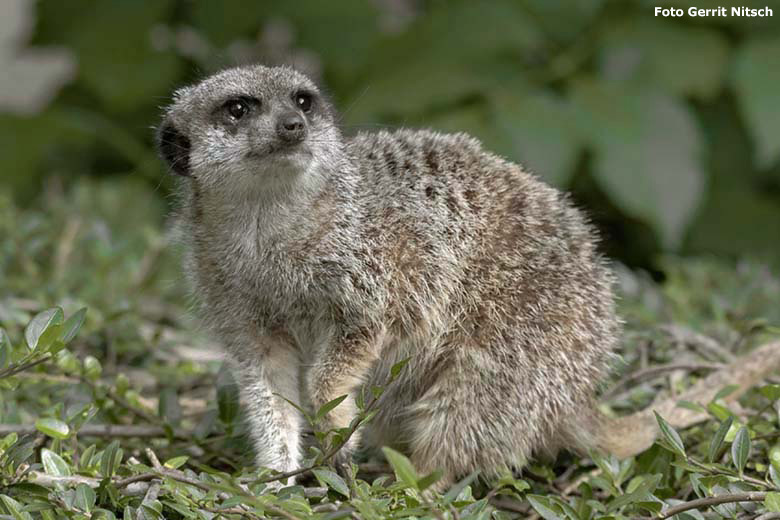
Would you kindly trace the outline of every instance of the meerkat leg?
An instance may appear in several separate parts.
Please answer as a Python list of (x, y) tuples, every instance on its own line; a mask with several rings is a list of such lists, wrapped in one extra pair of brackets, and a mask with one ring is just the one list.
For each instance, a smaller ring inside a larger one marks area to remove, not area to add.
[[(315, 412), (326, 403), (344, 395), (349, 396), (324, 417), (317, 428), (321, 431), (348, 427), (358, 412), (355, 402), (355, 392), (366, 380), (376, 357), (377, 346), (379, 339), (374, 335), (362, 331), (357, 333), (347, 334), (335, 334), (320, 351), (317, 358), (307, 374), (306, 386)], [(334, 460), (334, 465), (338, 468), (350, 459), (352, 453), (359, 445), (360, 431), (353, 434), (347, 444), (341, 448)]]
[(296, 404), (300, 404), (299, 370), (300, 366), (299, 353), (294, 346), (285, 341), (264, 337), (255, 351), (261, 353), (247, 363), (237, 363), (242, 397), (245, 403), (258, 465), (285, 472), (297, 469), (301, 461), (301, 434), (303, 426), (303, 417), (286, 399)]
[(535, 425), (542, 423), (541, 397), (535, 395), (536, 390), (523, 384), (522, 378), (507, 377), (506, 368), (484, 351), (471, 351), (464, 348), (443, 361), (439, 371), (425, 382), (427, 388), (421, 396), (399, 415), (403, 419), (402, 436), (407, 442), (410, 459), (420, 474), (425, 476), (436, 470), (442, 471), (442, 478), (432, 486), (434, 491), (445, 491), (460, 479), (478, 470), (483, 478), (492, 478), (504, 472), (524, 466), (538, 442)]

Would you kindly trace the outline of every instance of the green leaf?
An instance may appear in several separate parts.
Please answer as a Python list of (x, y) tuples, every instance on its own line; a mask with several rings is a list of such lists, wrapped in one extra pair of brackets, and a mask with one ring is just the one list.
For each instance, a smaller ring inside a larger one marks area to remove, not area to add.
[(57, 454), (46, 448), (41, 449), (41, 460), (46, 473), (55, 476), (71, 476), (71, 472), (67, 463)]
[(7, 334), (5, 330), (0, 327), (0, 370), (4, 369), (7, 365), (10, 359), (11, 348), (11, 344)]
[(546, 91), (519, 92), (515, 91), (492, 97), (493, 111), (496, 123), (507, 140), (506, 152), (509, 157), (517, 161), (527, 170), (539, 176), (555, 186), (565, 187), (572, 176), (584, 144), (575, 120), (576, 115), (570, 101), (564, 98), (557, 97)]
[(770, 465), (769, 469), (769, 473), (771, 481), (773, 482), (776, 488), (780, 488), (780, 472), (776, 470), (774, 465)]
[(726, 436), (733, 423), (733, 417), (729, 416), (725, 421), (723, 421), (714, 435), (711, 440), (708, 452), (708, 459), (710, 462), (714, 462), (722, 446)]
[(759, 392), (770, 401), (775, 401), (780, 399), (780, 385), (776, 384), (768, 384), (770, 385), (765, 385), (759, 388)]
[(732, 461), (741, 475), (750, 455), (751, 447), (751, 443), (749, 430), (744, 426), (739, 429), (732, 444)]
[(350, 497), (350, 491), (348, 486), (344, 480), (339, 475), (334, 472), (324, 468), (318, 468), (312, 470), (318, 480), (324, 485), (336, 491), (342, 495), (348, 498)]
[(168, 468), (173, 469), (177, 469), (185, 464), (189, 458), (188, 456), (179, 456), (166, 460), (163, 465)]
[(35, 423), (36, 429), (45, 434), (53, 438), (60, 439), (66, 439), (69, 435), (70, 432), (69, 427), (65, 422), (54, 418), (39, 418)]
[[(379, 42), (368, 63), (362, 81), (371, 88), (361, 88), (354, 104), (346, 115), (348, 122), (361, 124), (385, 116), (383, 119), (423, 115), (430, 107), (452, 106), (467, 96), (486, 92), (502, 85), (507, 77), (515, 78), (523, 72), (518, 65), (502, 58), (508, 55), (516, 56), (523, 51), (533, 49), (542, 44), (544, 38), (534, 18), (515, 0), (492, 0), (488, 9), (476, 2), (433, 2), (425, 16), (420, 16), (401, 33), (389, 34)], [(388, 75), (388, 64), (392, 64), (393, 73)]]
[(67, 421), (70, 427), (73, 431), (77, 431), (97, 414), (99, 410), (97, 406), (93, 403), (87, 403), (68, 417)]
[(23, 462), (27, 461), (32, 455), (34, 451), (33, 448), (34, 446), (32, 440), (24, 442), (24, 439), (10, 447), (4, 454), (7, 459), (10, 460), (12, 465), (17, 466)]
[(607, 510), (611, 512), (619, 509), (627, 505), (646, 501), (651, 495), (656, 488), (663, 477), (664, 476), (660, 474), (644, 476), (640, 483), (636, 484), (634, 490), (630, 492), (617, 497), (608, 504)]
[(525, 497), (539, 515), (546, 520), (564, 520), (564, 517), (559, 513), (553, 509), (554, 505), (548, 497), (537, 495), (530, 495), (530, 494)]
[(81, 308), (67, 319), (64, 323), (61, 329), (60, 340), (66, 344), (74, 338), (82, 326), (85, 321), (87, 309), (85, 308)]
[(315, 417), (315, 421), (318, 421), (325, 417), (328, 413), (334, 409), (348, 397), (348, 394), (345, 394), (334, 399), (328, 402), (321, 406), (317, 412)]
[(738, 50), (734, 59), (733, 78), (734, 87), (738, 95), (737, 100), (748, 126), (748, 130), (756, 143), (756, 156), (760, 167), (765, 168), (774, 163), (780, 156), (780, 105), (777, 98), (777, 87), (780, 83), (780, 67), (769, 65), (780, 61), (780, 37), (747, 40)]
[(116, 520), (116, 517), (112, 511), (98, 508), (93, 511), (92, 516), (92, 520)]
[(212, 409), (206, 411), (193, 430), (193, 435), (196, 439), (201, 440), (205, 439), (214, 429), (216, 425), (218, 415), (218, 411)]
[(780, 444), (775, 444), (770, 448), (769, 453), (769, 459), (770, 463), (775, 470), (780, 470)]
[[(78, 84), (90, 91), (100, 106), (124, 113), (129, 113), (147, 105), (142, 101), (169, 94), (172, 85), (181, 72), (183, 61), (172, 49), (156, 49), (147, 32), (156, 23), (169, 15), (172, 0), (161, 0), (140, 8), (134, 2), (122, 3), (94, 4), (78, 17), (79, 31), (69, 29), (70, 24), (75, 22), (72, 13), (58, 6), (58, 2), (46, 3), (46, 9), (37, 11), (43, 19), (48, 20), (48, 36), (66, 44), (78, 57)], [(118, 20), (122, 23), (111, 23)]]
[(725, 77), (729, 48), (728, 41), (720, 32), (706, 27), (675, 24), (670, 24), (667, 20), (641, 16), (637, 17), (623, 17), (620, 22), (606, 26), (599, 36), (601, 49), (598, 58), (598, 67), (602, 76), (611, 80), (627, 82), (640, 85), (651, 84), (663, 89), (676, 96), (696, 96), (700, 98), (713, 98), (720, 90)]
[(44, 349), (52, 341), (57, 337), (53, 332), (58, 331), (58, 327), (62, 325), (64, 316), (61, 308), (51, 308), (40, 313), (35, 316), (28, 325), (25, 330), (25, 337), (28, 347), (33, 351), (39, 348)]
[(677, 401), (677, 407), (682, 408), (688, 409), (696, 412), (707, 413), (707, 409), (703, 406), (697, 403), (692, 402), (684, 400)]
[(224, 424), (229, 425), (233, 423), (238, 416), (239, 408), (239, 389), (232, 375), (224, 363), (217, 376), (217, 399), (219, 418)]
[(100, 465), (101, 475), (105, 478), (109, 478), (113, 476), (122, 456), (122, 451), (119, 447), (119, 443), (115, 440), (110, 443), (104, 450), (101, 459)]
[(443, 503), (449, 504), (456, 500), (460, 496), (464, 489), (468, 486), (478, 477), (479, 473), (480, 472), (476, 471), (470, 474), (461, 480), (451, 488), (447, 492), (442, 499)]
[(714, 402), (707, 403), (707, 410), (713, 415), (720, 420), (724, 420), (732, 415), (730, 410), (724, 406), (718, 403)]
[(417, 483), (417, 486), (420, 491), (423, 491), (441, 479), (443, 474), (441, 470), (436, 470), (431, 473), (419, 479)]
[(406, 358), (396, 363), (392, 366), (390, 371), (391, 381), (395, 380), (400, 374), (403, 369), (409, 362), (411, 358)]
[(679, 99), (649, 86), (636, 86), (592, 80), (580, 80), (573, 83), (572, 101), (576, 109), (579, 131), (594, 152), (593, 171), (594, 179), (616, 205), (625, 212), (644, 221), (655, 230), (663, 246), (668, 249), (678, 248), (703, 195), (706, 176), (702, 162), (703, 153), (701, 132), (690, 108)]
[(95, 492), (91, 487), (84, 483), (81, 483), (76, 486), (75, 493), (74, 505), (79, 509), (87, 513), (91, 512), (92, 508), (94, 507), (96, 500), (96, 496)]
[(410, 460), (402, 454), (388, 447), (383, 447), (382, 450), (388, 462), (393, 469), (395, 474), (399, 481), (414, 489), (418, 489), (418, 476), (416, 471)]
[(79, 470), (85, 470), (91, 466), (92, 458), (97, 448), (95, 444), (92, 444), (84, 450), (79, 458)]
[(547, 0), (525, 0), (522, 4), (524, 8), (534, 14), (534, 19), (543, 30), (544, 34), (552, 41), (557, 43), (568, 42), (581, 35), (582, 31), (598, 16), (605, 0), (581, 0), (564, 3), (551, 2)]
[(12, 498), (4, 494), (0, 495), (0, 499), (5, 507), (11, 514), (15, 520), (28, 520), (32, 518), (28, 513), (22, 511), (22, 505), (18, 502)]
[(661, 432), (673, 451), (684, 457), (687, 457), (683, 443), (679, 435), (674, 428), (670, 425), (656, 412), (654, 412), (657, 421)]
[(97, 381), (102, 373), (102, 366), (98, 359), (93, 356), (89, 355), (84, 358), (83, 365), (84, 376), (88, 379), (92, 381)]
[(711, 401), (717, 401), (726, 397), (731, 394), (739, 388), (739, 385), (731, 384), (732, 385), (727, 385), (720, 389), (715, 395)]
[(766, 497), (764, 501), (764, 505), (768, 511), (777, 513), (780, 512), (780, 492), (769, 492)]
[(175, 388), (169, 387), (165, 387), (161, 392), (158, 404), (158, 413), (169, 425), (176, 426), (181, 422), (182, 412), (177, 393)]

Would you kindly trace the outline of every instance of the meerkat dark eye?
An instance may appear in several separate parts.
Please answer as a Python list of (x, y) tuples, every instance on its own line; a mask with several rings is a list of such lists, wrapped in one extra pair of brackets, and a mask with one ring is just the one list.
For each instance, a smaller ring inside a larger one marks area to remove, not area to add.
[(250, 107), (246, 101), (239, 99), (230, 100), (225, 103), (225, 108), (229, 115), (236, 120), (240, 120), (248, 112)]
[(305, 113), (310, 112), (313, 102), (313, 96), (306, 92), (299, 92), (295, 94), (294, 98), (296, 106)]

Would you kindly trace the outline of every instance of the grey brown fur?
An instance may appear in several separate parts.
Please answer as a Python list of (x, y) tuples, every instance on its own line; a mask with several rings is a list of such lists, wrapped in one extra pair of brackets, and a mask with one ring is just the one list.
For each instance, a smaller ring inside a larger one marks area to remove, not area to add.
[[(405, 451), (423, 474), (439, 467), (445, 473), (440, 488), (477, 469), (488, 475), (522, 466), (532, 455), (565, 447), (580, 448), (593, 445), (599, 419), (594, 409), (595, 390), (606, 372), (619, 329), (613, 306), (612, 276), (596, 249), (595, 233), (565, 196), (510, 162), (484, 150), (477, 140), (464, 134), (447, 135), (429, 131), (382, 131), (343, 138), (336, 126), (332, 110), (309, 79), (292, 69), (256, 66), (226, 70), (178, 93), (161, 126), (161, 151), (174, 170), (183, 176), (183, 216), (188, 254), (186, 268), (202, 306), (201, 316), (223, 341), (240, 374), (260, 465), (288, 471), (300, 466), (302, 418), (277, 394), (315, 408), (341, 395), (354, 393), (365, 383), (382, 385), (392, 365), (408, 357), (410, 362), (380, 400), (379, 413), (362, 438), (368, 443), (393, 445)], [(325, 427), (345, 427), (356, 412), (352, 397), (327, 416)], [(278, 121), (303, 119), (303, 137), (285, 135)], [(244, 99), (250, 110), (238, 119), (228, 109), (232, 99)], [(312, 109), (306, 114), (298, 108), (299, 93), (312, 96)]]

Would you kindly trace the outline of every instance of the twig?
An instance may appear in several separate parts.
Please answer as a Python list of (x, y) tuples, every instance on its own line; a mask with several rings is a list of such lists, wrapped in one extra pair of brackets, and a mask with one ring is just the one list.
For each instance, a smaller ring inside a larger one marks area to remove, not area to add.
[(687, 327), (677, 324), (669, 324), (661, 327), (662, 330), (672, 337), (677, 342), (690, 345), (705, 353), (728, 362), (733, 362), (737, 357), (731, 352), (725, 348), (716, 340), (710, 337), (692, 330)]
[(733, 403), (749, 389), (772, 372), (780, 368), (780, 340), (765, 344), (740, 357), (722, 369), (712, 373), (698, 381), (677, 398), (662, 397), (647, 408), (634, 414), (614, 419), (604, 417), (598, 433), (599, 449), (623, 458), (640, 453), (651, 446), (660, 432), (654, 416), (655, 411), (675, 428), (683, 429), (708, 419), (710, 415), (703, 411), (689, 409), (678, 406), (679, 401), (687, 401), (704, 405), (712, 401), (718, 392), (727, 385), (736, 385), (735, 390), (722, 398), (725, 403)]
[(74, 248), (74, 244), (80, 230), (82, 223), (81, 218), (77, 217), (70, 217), (67, 221), (64, 229), (61, 233), (61, 239), (58, 243), (55, 256), (53, 275), (53, 279), (58, 281), (62, 280), (65, 270)]
[(587, 473), (581, 475), (569, 484), (561, 491), (561, 495), (565, 497), (569, 495), (573, 492), (583, 483), (600, 474), (603, 471), (599, 468), (595, 468)]
[(5, 369), (0, 372), (0, 379), (13, 376), (18, 373), (29, 369), (40, 364), (50, 360), (53, 357), (49, 354), (47, 354), (41, 358), (37, 360), (26, 363), (20, 365), (16, 365), (12, 364)]
[(695, 509), (728, 503), (743, 502), (760, 502), (765, 500), (767, 496), (768, 492), (748, 492), (744, 493), (729, 494), (707, 497), (686, 502), (667, 509), (661, 513), (660, 519), (665, 519), (670, 518), (679, 513), (693, 509)]
[[(81, 437), (111, 437), (124, 438), (141, 437), (145, 438), (152, 437), (165, 437), (167, 432), (161, 427), (157, 426), (137, 425), (88, 424), (82, 426), (77, 433)], [(0, 424), (0, 436), (6, 435), (10, 433), (27, 434), (37, 433), (37, 428), (33, 425)], [(177, 430), (173, 432), (175, 437), (184, 439), (191, 438), (191, 433), (183, 430)]]
[(156, 455), (151, 449), (147, 447), (144, 451), (147, 456), (152, 464), (154, 469), (160, 472), (165, 471), (165, 469), (160, 462)]
[(529, 513), (529, 508), (527, 504), (523, 502), (506, 497), (498, 496), (494, 496), (489, 499), (489, 503), (499, 509), (509, 511), (525, 514)]
[[(711, 473), (722, 475), (730, 477), (736, 476), (728, 472), (716, 469), (706, 465), (692, 458), (688, 458), (687, 461), (692, 464), (702, 469)], [(776, 490), (777, 488), (768, 482), (757, 479), (743, 474), (740, 478), (745, 481), (757, 486)]]
[(718, 363), (701, 363), (697, 364), (683, 363), (672, 363), (668, 364), (651, 366), (638, 370), (627, 375), (622, 378), (617, 382), (603, 395), (602, 399), (607, 400), (614, 396), (618, 391), (631, 382), (639, 382), (654, 378), (665, 372), (679, 370), (693, 371), (704, 370), (717, 370), (722, 369), (725, 365)]
[(105, 391), (107, 396), (112, 400), (141, 419), (147, 422), (161, 426), (164, 426), (164, 421), (160, 418), (152, 414), (141, 408), (135, 406), (131, 404), (107, 386), (103, 386), (84, 377), (79, 378), (83, 383), (89, 385), (95, 393), (99, 390)]
[(208, 506), (199, 503), (198, 507), (207, 511), (213, 513), (217, 514), (217, 519), (225, 515), (238, 515), (245, 518), (256, 519), (262, 518), (246, 510), (237, 507), (231, 508), (216, 508)]

